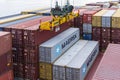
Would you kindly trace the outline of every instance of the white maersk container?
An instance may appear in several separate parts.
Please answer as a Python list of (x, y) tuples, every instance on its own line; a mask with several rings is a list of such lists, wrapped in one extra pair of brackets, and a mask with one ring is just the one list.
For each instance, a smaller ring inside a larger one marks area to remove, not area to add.
[(116, 10), (108, 10), (102, 17), (102, 27), (111, 27), (111, 18), (113, 14), (114, 14)]
[(77, 42), (68, 50), (58, 59), (54, 62), (53, 67), (53, 80), (65, 80), (65, 66), (75, 57), (82, 48), (86, 45), (88, 41), (86, 40), (80, 40)]
[(59, 57), (63, 54), (61, 53), (63, 53), (69, 48), (76, 42), (78, 41), (80, 37), (79, 33), (79, 29), (77, 28), (70, 28), (65, 31), (56, 36), (40, 45), (39, 48), (40, 56), (38, 57), (40, 57), (39, 61), (43, 62), (52, 63)]
[(79, 52), (70, 63), (66, 65), (66, 72), (65, 70), (66, 74), (66, 80), (84, 80), (85, 77), (88, 71), (93, 63), (95, 59), (98, 54), (99, 50), (99, 46), (97, 41), (89, 41), (81, 51), (79, 51)]

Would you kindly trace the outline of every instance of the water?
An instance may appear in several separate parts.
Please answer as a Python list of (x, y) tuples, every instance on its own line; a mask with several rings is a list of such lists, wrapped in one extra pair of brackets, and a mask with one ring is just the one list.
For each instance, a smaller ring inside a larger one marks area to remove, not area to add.
[[(52, 6), (54, 6), (55, 0), (0, 0), (0, 17), (9, 15), (14, 14), (20, 13), (20, 12), (24, 10), (28, 10), (40, 8), (44, 8), (51, 7), (51, 3), (52, 1)], [(83, 5), (87, 3), (93, 2), (97, 2), (102, 1), (100, 0), (70, 0), (70, 3), (74, 5), (75, 6), (79, 6)], [(65, 3), (65, 0), (62, 0), (62, 4), (61, 5), (61, 0), (58, 0), (61, 6), (62, 5)], [(108, 1), (110, 0), (101, 0), (103, 1)]]

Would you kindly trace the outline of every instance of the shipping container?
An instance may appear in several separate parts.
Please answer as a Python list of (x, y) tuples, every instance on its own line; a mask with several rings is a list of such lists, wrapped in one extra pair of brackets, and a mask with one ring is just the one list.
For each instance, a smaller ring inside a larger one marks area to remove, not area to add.
[(93, 26), (92, 29), (92, 40), (99, 41), (100, 42), (102, 38), (101, 32), (103, 32), (101, 30), (103, 29), (101, 27), (97, 27)]
[(80, 40), (77, 42), (68, 50), (58, 59), (54, 62), (53, 67), (53, 80), (66, 80), (65, 73), (65, 66), (77, 55), (80, 50), (82, 50), (82, 48), (86, 45), (88, 41), (86, 40)]
[(99, 45), (97, 41), (89, 41), (82, 50), (81, 49), (78, 53), (69, 64), (66, 65), (66, 80), (84, 80), (84, 79), (86, 75), (93, 63), (97, 56), (99, 52)]
[(99, 43), (99, 49), (101, 52), (101, 48), (102, 44), (101, 45), (102, 39), (102, 27), (97, 27), (93, 26), (92, 29), (92, 40), (100, 42)]
[(0, 31), (0, 55), (2, 55), (11, 50), (12, 50), (12, 38), (10, 33), (8, 32), (6, 32)]
[(25, 77), (25, 71), (23, 62), (14, 62), (13, 65), (14, 76), (17, 80), (21, 79)]
[(0, 80), (14, 80), (13, 71), (11, 69), (10, 71), (3, 73), (5, 74), (0, 75)]
[(83, 39), (86, 40), (92, 40), (92, 34), (90, 33), (83, 33)]
[(83, 15), (84, 12), (88, 11), (88, 9), (84, 8), (79, 8), (79, 15)]
[(25, 73), (24, 72), (25, 76), (23, 79), (28, 80), (39, 80), (39, 63), (34, 63), (36, 64), (31, 63), (33, 64), (29, 63), (26, 63), (24, 64), (25, 68), (24, 67), (25, 71), (24, 69)]
[(92, 26), (101, 27), (102, 25), (102, 15), (103, 15), (108, 11), (106, 10), (102, 10), (98, 12), (92, 16)]
[(92, 24), (87, 23), (83, 23), (83, 33), (92, 33)]
[(103, 4), (91, 3), (85, 4), (88, 6), (100, 6), (102, 9), (103, 5)]
[(105, 51), (108, 45), (111, 41), (110, 39), (106, 38), (102, 38), (101, 43), (101, 44), (102, 51)]
[(0, 56), (0, 75), (4, 73), (10, 71), (8, 70), (12, 70), (13, 67), (12, 54), (11, 50), (1, 55)]
[(91, 24), (92, 22), (92, 15), (93, 15), (98, 12), (94, 10), (89, 10), (91, 11), (87, 11), (83, 13), (83, 23), (87, 23)]
[(95, 73), (92, 79), (90, 80), (119, 80), (120, 78), (120, 66), (119, 62), (120, 58), (120, 45), (118, 44), (109, 44), (104, 54), (102, 60), (101, 58), (100, 64), (99, 64)]
[(22, 14), (11, 14), (13, 15), (9, 15), (1, 17), (0, 18), (0, 19), (4, 19), (13, 17), (21, 15)]
[(120, 44), (120, 28), (112, 28), (111, 35), (111, 42), (116, 44)]
[(102, 8), (99, 6), (81, 6), (80, 8), (91, 10), (99, 8)]
[(102, 27), (102, 33), (101, 31), (102, 37), (103, 38), (105, 38), (109, 40), (111, 39), (111, 28), (107, 27)]
[(43, 43), (39, 46), (39, 55), (40, 53), (39, 59), (40, 57), (39, 61), (45, 62), (52, 63), (59, 57), (69, 48), (76, 42), (78, 41), (80, 36), (79, 35), (79, 29), (77, 28), (70, 28), (60, 34), (47, 41)]
[[(37, 19), (43, 17), (41, 16), (35, 16), (27, 18), (14, 21), (8, 22), (9, 23), (0, 24), (0, 31), (3, 31), (4, 29), (4, 27), (13, 26), (14, 25), (15, 27), (16, 23), (18, 26), (18, 24), (22, 24), (26, 22), (26, 21), (30, 22), (28, 21), (31, 20)], [(28, 24), (30, 24), (29, 22)]]
[(27, 63), (34, 63), (32, 64), (37, 63), (39, 62), (39, 46), (30, 46), (24, 45), (23, 56), (24, 62)]
[(35, 16), (35, 14), (27, 14), (25, 15), (21, 15), (9, 18), (0, 20), (0, 24), (1, 24), (13, 21), (23, 19), (29, 17)]
[(108, 10), (102, 17), (102, 27), (111, 27), (112, 26), (111, 23), (112, 22), (111, 18), (113, 14), (114, 14), (116, 10)]
[(39, 73), (41, 74), (39, 74), (40, 80), (53, 80), (52, 74), (53, 68), (52, 64), (44, 62), (40, 62), (39, 65), (39, 71), (40, 69)]
[(113, 14), (112, 19), (112, 27), (115, 28), (120, 28), (120, 23), (119, 25), (120, 21), (120, 9), (119, 9)]

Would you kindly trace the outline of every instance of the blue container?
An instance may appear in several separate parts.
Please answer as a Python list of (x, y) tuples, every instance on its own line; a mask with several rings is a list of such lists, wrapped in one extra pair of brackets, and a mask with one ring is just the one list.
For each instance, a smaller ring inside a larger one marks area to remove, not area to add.
[(83, 33), (83, 39), (86, 40), (92, 40), (92, 34), (90, 33)]

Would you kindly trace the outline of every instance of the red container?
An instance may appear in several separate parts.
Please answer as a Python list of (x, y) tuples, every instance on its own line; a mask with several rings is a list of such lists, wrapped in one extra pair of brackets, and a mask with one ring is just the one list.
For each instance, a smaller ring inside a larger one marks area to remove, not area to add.
[(12, 43), (11, 34), (9, 32), (5, 32), (1, 31), (0, 34), (0, 56), (6, 53), (12, 49)]
[(28, 64), (30, 63), (26, 64), (25, 65), (25, 79), (32, 80), (38, 80), (39, 76), (39, 67), (38, 69), (39, 65), (38, 63), (34, 64)]
[(119, 63), (120, 59), (120, 45), (118, 44), (109, 44), (109, 45), (106, 50), (101, 61), (100, 60), (100, 64), (99, 64), (97, 69), (92, 79), (90, 80), (119, 80), (120, 78), (120, 63), (119, 65), (120, 61)]
[(5, 74), (0, 75), (0, 80), (14, 80), (13, 73), (13, 71), (11, 69), (10, 71), (3, 73)]
[(25, 74), (24, 69), (24, 64), (22, 63), (17, 63), (19, 62), (13, 64), (14, 76), (17, 77), (24, 78), (25, 75), (24, 72)]
[(12, 69), (13, 67), (12, 55), (11, 51), (8, 51), (8, 52), (2, 55), (0, 55), (0, 75), (3, 74), (3, 73), (8, 71)]
[(24, 56), (24, 61), (22, 62), (27, 63), (31, 63), (35, 64), (33, 63), (38, 63), (39, 59), (39, 54), (38, 50), (39, 52), (38, 48), (39, 50), (39, 45), (37, 46), (24, 46), (24, 53), (23, 51), (24, 55), (23, 58)]
[(103, 51), (105, 51), (108, 45), (111, 41), (109, 40), (107, 39), (109, 38), (105, 39), (107, 38), (102, 38), (101, 44), (102, 50)]
[(120, 44), (120, 29), (118, 28), (112, 28), (111, 35), (111, 42), (116, 44)]
[(13, 54), (13, 62), (17, 63), (15, 62), (21, 62), (19, 63), (23, 62), (23, 45), (13, 44), (12, 52)]
[(70, 22), (67, 22), (59, 26), (57, 26), (61, 29), (59, 31), (55, 32), (55, 27), (53, 31), (46, 31), (48, 30), (40, 31), (39, 28), (39, 24), (29, 27), (25, 29), (24, 30), (24, 36), (23, 34), (24, 38), (24, 41), (23, 41), (25, 45), (28, 45), (33, 46), (38, 45), (53, 37), (67, 29), (73, 25), (71, 22), (73, 21), (68, 21)]
[(120, 39), (120, 28), (112, 28), (111, 35), (112, 39)]
[(93, 15), (98, 11), (87, 11), (83, 13), (83, 23), (92, 23), (92, 15)]
[(106, 27), (102, 27), (102, 38), (106, 38), (106, 39), (110, 40), (111, 36), (111, 28), (109, 27), (110, 28)]
[(79, 15), (82, 16), (84, 12), (88, 11), (88, 9), (84, 8), (80, 8), (79, 11)]
[(102, 37), (101, 32), (101, 27), (92, 27), (92, 39), (96, 41), (101, 41)]

